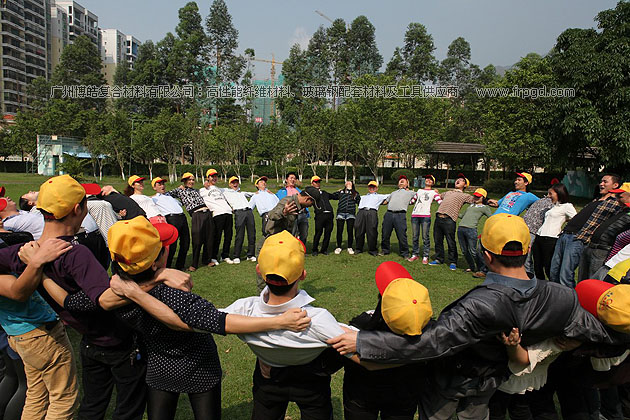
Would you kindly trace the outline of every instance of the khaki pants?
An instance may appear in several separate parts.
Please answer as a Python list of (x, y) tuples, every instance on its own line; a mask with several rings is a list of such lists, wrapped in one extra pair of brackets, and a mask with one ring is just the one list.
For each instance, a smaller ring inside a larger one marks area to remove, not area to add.
[(28, 386), (25, 405), (23, 410), (22, 419), (35, 420), (44, 419), (55, 420), (72, 419), (77, 403), (78, 391), (76, 370), (72, 348), (62, 323), (58, 322), (50, 331), (44, 326), (39, 327), (27, 333), (17, 336), (8, 336), (9, 344), (19, 354), (23, 361)]

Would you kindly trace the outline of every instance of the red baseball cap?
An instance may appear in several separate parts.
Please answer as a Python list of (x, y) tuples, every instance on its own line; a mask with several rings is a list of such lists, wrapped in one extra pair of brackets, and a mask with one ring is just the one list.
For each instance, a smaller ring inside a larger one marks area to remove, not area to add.
[(178, 232), (176, 228), (172, 225), (167, 223), (154, 223), (153, 225), (159, 233), (163, 248), (167, 246), (174, 243), (178, 238)]
[(408, 180), (408, 177), (405, 175), (400, 175), (398, 178), (398, 180), (404, 179)]
[(404, 278), (413, 279), (411, 275), (403, 266), (396, 262), (392, 261), (387, 261), (380, 264), (377, 269), (375, 275), (375, 279), (377, 287), (381, 295), (382, 295), (385, 290), (390, 283), (395, 280), (400, 278)]
[(101, 193), (101, 188), (98, 184), (94, 183), (88, 183), (84, 184), (81, 184), (85, 190), (86, 194), (89, 195), (97, 195)]
[(2, 211), (6, 208), (8, 204), (8, 200), (6, 198), (2, 197), (0, 197), (0, 211)]

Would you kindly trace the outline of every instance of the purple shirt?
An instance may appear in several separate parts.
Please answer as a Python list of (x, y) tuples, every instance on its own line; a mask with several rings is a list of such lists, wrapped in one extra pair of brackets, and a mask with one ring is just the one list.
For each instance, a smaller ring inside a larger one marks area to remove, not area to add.
[[(74, 243), (72, 249), (44, 267), (44, 273), (70, 294), (83, 290), (90, 299), (98, 306), (98, 300), (102, 293), (109, 288), (110, 277), (87, 247)], [(72, 313), (59, 306), (48, 294), (41, 285), (38, 290), (47, 303), (57, 312), (62, 320), (82, 334), (91, 343), (99, 346), (110, 347), (119, 345), (131, 339), (131, 330), (115, 317), (113, 313), (100, 310), (93, 313)], [(25, 270), (26, 266), (18, 257), (18, 251), (23, 244), (19, 244), (0, 250), (0, 272), (6, 272), (20, 274)], [(59, 237), (70, 242), (71, 237)]]

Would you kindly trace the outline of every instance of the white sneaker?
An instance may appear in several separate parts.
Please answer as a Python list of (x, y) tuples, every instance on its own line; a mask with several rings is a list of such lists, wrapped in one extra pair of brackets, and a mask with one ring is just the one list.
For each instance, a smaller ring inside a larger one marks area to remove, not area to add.
[(239, 264), (241, 262), (239, 258), (236, 258), (232, 260), (232, 263), (235, 264)]
[(347, 248), (348, 254), (353, 255), (354, 255), (354, 250), (352, 248), (348, 248), (348, 250)]
[(212, 259), (211, 262), (212, 263), (216, 264), (214, 265), (219, 265), (219, 261), (215, 260), (217, 259)]
[(234, 264), (234, 261), (228, 257), (229, 258), (225, 258), (224, 261), (229, 264)]
[(342, 252), (342, 249), (340, 248), (336, 248), (334, 251), (335, 254), (338, 255)]
[(253, 257), (248, 257), (247, 260), (252, 262), (256, 262), (257, 260), (255, 256), (251, 256)]

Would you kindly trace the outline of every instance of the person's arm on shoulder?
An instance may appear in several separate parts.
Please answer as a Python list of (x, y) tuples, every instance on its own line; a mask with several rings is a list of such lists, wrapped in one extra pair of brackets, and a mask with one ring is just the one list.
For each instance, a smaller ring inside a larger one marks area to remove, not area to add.
[(528, 351), (520, 345), (521, 340), (521, 336), (518, 328), (512, 328), (507, 337), (503, 331), (497, 338), (506, 348), (510, 369), (514, 373), (521, 371), (529, 365), (530, 361)]
[(225, 332), (231, 334), (252, 333), (279, 330), (288, 330), (296, 332), (302, 331), (310, 325), (311, 319), (307, 316), (307, 312), (299, 308), (291, 308), (281, 315), (270, 317), (252, 317), (235, 314), (227, 314), (225, 325)]
[(18, 277), (10, 275), (0, 275), (0, 295), (16, 301), (23, 302), (30, 297), (40, 284), (42, 277), (44, 265), (55, 260), (73, 247), (69, 242), (59, 239), (49, 239), (43, 242), (41, 246), (35, 241), (25, 244), (20, 250), (18, 254), (21, 260), (27, 264), (26, 268), (22, 274)]

